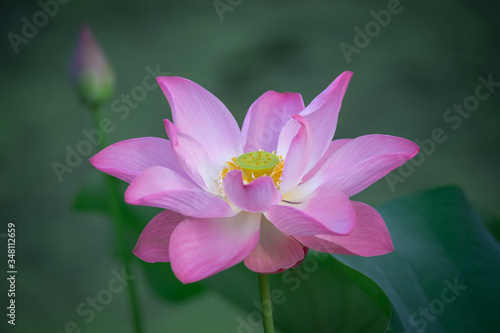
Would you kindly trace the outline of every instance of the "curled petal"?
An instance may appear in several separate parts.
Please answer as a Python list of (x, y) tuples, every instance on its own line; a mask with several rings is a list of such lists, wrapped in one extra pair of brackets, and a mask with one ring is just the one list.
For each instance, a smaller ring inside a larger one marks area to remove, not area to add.
[(233, 170), (228, 173), (225, 178), (223, 183), (225, 192), (229, 200), (242, 210), (253, 212), (264, 212), (271, 206), (276, 204), (281, 200), (281, 196), (276, 187), (272, 178), (268, 176), (264, 176), (257, 178), (248, 184), (244, 184), (241, 170)]
[(353, 73), (348, 70), (340, 75), (320, 94), (299, 114), (304, 117), (310, 122), (315, 134), (315, 140), (309, 163), (309, 170), (313, 167), (324, 154), (333, 138), (336, 129), (338, 117), (344, 95)]
[(261, 214), (255, 213), (242, 212), (232, 218), (206, 219), (190, 218), (182, 222), (175, 228), (170, 241), (170, 256), (172, 268), (178, 279), (185, 284), (198, 281), (231, 267), (246, 258), (253, 250), (257, 244), (259, 239), (260, 222)]
[(170, 262), (169, 251), (169, 245), (171, 236), (173, 231), (186, 217), (173, 211), (165, 210), (154, 217), (146, 226), (141, 233), (133, 252), (137, 257), (144, 261), (152, 263), (157, 262)]
[(182, 215), (205, 218), (234, 216), (236, 214), (226, 201), (219, 197), (204, 191), (195, 185), (181, 177), (173, 171), (163, 167), (153, 167), (148, 169), (134, 179), (127, 189), (125, 195), (125, 201), (130, 204), (141, 205), (163, 208), (174, 211)]
[(242, 133), (244, 145), (244, 152), (256, 151), (260, 149), (270, 152), (276, 151), (279, 135), (286, 122), (292, 119), (292, 115), (297, 114), (304, 109), (304, 104), (301, 95), (297, 93), (280, 93), (273, 91), (267, 91), (252, 104), (247, 113), (242, 128)]
[(331, 235), (296, 237), (299, 242), (312, 249), (323, 252), (339, 254), (345, 254), (365, 256), (366, 257), (386, 254), (392, 252), (394, 249), (390, 235), (383, 219), (375, 209), (366, 204), (359, 202), (351, 202), (356, 211), (356, 224), (352, 232), (348, 235), (343, 236)]
[(186, 134), (181, 131), (173, 124), (169, 120), (165, 119), (164, 122), (167, 133), (171, 141), (172, 150), (180, 164), (187, 174), (202, 188), (214, 194), (219, 194), (218, 186), (216, 179), (220, 170), (215, 167), (201, 143), (193, 137)]
[(277, 272), (291, 268), (304, 259), (305, 253), (302, 245), (297, 242), (294, 238), (284, 234), (277, 229), (264, 216), (261, 221), (261, 226), (259, 242), (253, 251), (244, 261), (247, 268), (258, 273), (269, 274)]
[(285, 160), (283, 168), (282, 179), (280, 186), (280, 193), (286, 193), (291, 189), (297, 186), (301, 181), (303, 176), (306, 174), (314, 142), (314, 134), (311, 126), (305, 118), (299, 115), (294, 115), (292, 121), (295, 121), (299, 126), (297, 133), (292, 140), (288, 149), (285, 155)]

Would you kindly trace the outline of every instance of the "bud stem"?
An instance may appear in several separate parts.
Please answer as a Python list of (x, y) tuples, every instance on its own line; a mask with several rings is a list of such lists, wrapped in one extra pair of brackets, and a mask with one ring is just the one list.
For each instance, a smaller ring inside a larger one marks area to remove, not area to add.
[[(124, 214), (120, 204), (121, 201), (118, 186), (117, 179), (109, 175), (105, 175), (107, 180), (108, 194), (108, 206), (114, 223), (117, 240), (119, 248), (119, 252), (125, 272), (126, 276), (133, 276), (130, 261), (131, 252), (128, 247), (126, 238), (125, 221)], [(134, 328), (134, 333), (139, 333), (143, 332), (137, 293), (135, 285), (135, 280), (131, 279), (125, 287), (127, 289)], [(97, 106), (91, 107), (95, 122), (98, 127), (101, 120), (101, 113), (102, 109)], [(100, 149), (104, 149), (108, 145), (106, 135), (107, 134), (103, 133), (103, 138)]]

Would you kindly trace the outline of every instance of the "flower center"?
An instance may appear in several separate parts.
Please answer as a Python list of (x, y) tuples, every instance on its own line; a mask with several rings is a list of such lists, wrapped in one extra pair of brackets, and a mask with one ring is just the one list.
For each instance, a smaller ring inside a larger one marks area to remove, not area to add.
[(222, 169), (218, 177), (219, 186), (223, 193), (223, 181), (228, 172), (234, 170), (241, 170), (244, 183), (249, 183), (259, 177), (264, 176), (270, 176), (278, 189), (281, 182), (284, 161), (283, 157), (274, 153), (259, 150), (242, 154), (237, 157), (233, 157), (230, 161), (227, 162), (226, 167)]
[(255, 151), (240, 155), (235, 162), (239, 167), (243, 173), (244, 177), (252, 180), (261, 176), (266, 175), (270, 176), (274, 169), (278, 164), (280, 160), (276, 155), (265, 151)]

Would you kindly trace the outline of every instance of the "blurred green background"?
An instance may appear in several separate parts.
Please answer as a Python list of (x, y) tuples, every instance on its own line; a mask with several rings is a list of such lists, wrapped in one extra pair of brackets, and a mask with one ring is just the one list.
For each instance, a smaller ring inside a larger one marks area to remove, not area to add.
[[(89, 112), (80, 104), (68, 78), (68, 68), (80, 24), (88, 22), (116, 71), (117, 84), (112, 102), (142, 83), (149, 67), (197, 82), (220, 98), (233, 113), (240, 125), (250, 104), (266, 90), (301, 92), (307, 104), (345, 69), (355, 72), (342, 106), (336, 138), (354, 137), (371, 133), (389, 134), (422, 141), (430, 138), (434, 129), (442, 128), (447, 138), (412, 171), (405, 170), (409, 175), (392, 187), (383, 179), (355, 198), (374, 206), (414, 191), (449, 184), (461, 186), (490, 228), (498, 228), (499, 199), (500, 86), (455, 130), (442, 118), (445, 111), (474, 93), (480, 76), (500, 82), (498, 31), (500, 27), (498, 3), (486, 1), (400, 1), (400, 13), (392, 15), (390, 23), (370, 38), (370, 42), (347, 60), (339, 45), (345, 43), (355, 46), (356, 26), (362, 30), (374, 18), (370, 11), (386, 10), (388, 1), (232, 1), (231, 9), (219, 15), (212, 1), (147, 1), (73, 0), (59, 6), (58, 12), (15, 52), (7, 36), (11, 32), (21, 36), (24, 16), (29, 22), (42, 8), (37, 1), (2, 2), (0, 21), (2, 34), (1, 63), (2, 119), (0, 123), (1, 153), (0, 177), (1, 247), (4, 252), (7, 222), (14, 221), (17, 227), (17, 324), (13, 332), (63, 332), (67, 322), (76, 321), (83, 332), (131, 332), (126, 293), (120, 293), (88, 324), (76, 312), (77, 306), (106, 287), (112, 276), (112, 270), (121, 270), (121, 265), (114, 254), (113, 227), (105, 216), (72, 211), (75, 194), (88, 176), (97, 172), (87, 161), (97, 148), (59, 182), (51, 166), (54, 160), (64, 164), (68, 145), (74, 149), (85, 137), (81, 131), (94, 129)], [(137, 281), (147, 332), (235, 332), (238, 323), (235, 318), (246, 314), (215, 292), (209, 291), (181, 303), (167, 303), (155, 296), (138, 270)], [(155, 88), (122, 119), (107, 106), (106, 114), (116, 127), (109, 137), (111, 142), (142, 136), (166, 137), (162, 120), (171, 116), (168, 104), (159, 88)], [(6, 298), (2, 283), (2, 301)]]

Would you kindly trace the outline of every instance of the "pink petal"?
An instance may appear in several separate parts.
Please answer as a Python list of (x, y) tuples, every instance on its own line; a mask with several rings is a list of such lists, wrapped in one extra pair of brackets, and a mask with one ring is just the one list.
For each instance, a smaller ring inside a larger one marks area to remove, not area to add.
[(174, 124), (184, 133), (194, 138), (203, 145), (216, 167), (222, 168), (231, 157), (237, 156), (242, 153), (242, 140), (240, 131), (237, 122), (229, 111), (222, 102), (209, 92), (197, 84), (184, 78), (176, 77), (158, 77), (157, 80), (167, 99), (171, 107)]
[(298, 123), (300, 127), (291, 142), (288, 150), (286, 153), (282, 176), (282, 181), (280, 185), (280, 192), (285, 193), (299, 184), (302, 178), (306, 173), (310, 158), (313, 147), (314, 139), (314, 134), (310, 124), (305, 118), (299, 115), (294, 115), (292, 121)]
[(198, 281), (231, 267), (240, 262), (250, 254), (258, 243), (261, 214), (242, 212), (232, 218), (206, 219), (190, 218), (179, 224), (172, 234), (170, 245), (170, 256), (172, 268), (178, 279), (185, 284)]
[(236, 214), (225, 200), (219, 197), (204, 191), (195, 185), (179, 176), (178, 174), (169, 169), (162, 167), (151, 167), (142, 173), (130, 184), (125, 193), (125, 201), (130, 204), (158, 207), (174, 211), (183, 215), (203, 218), (224, 217), (233, 216)]
[(173, 124), (169, 120), (165, 119), (164, 122), (167, 133), (171, 141), (172, 150), (180, 164), (189, 176), (202, 188), (212, 193), (217, 194), (219, 193), (218, 184), (216, 180), (220, 170), (214, 166), (205, 149), (200, 142), (194, 138), (182, 132)]
[(297, 114), (304, 109), (304, 104), (301, 95), (297, 93), (280, 93), (273, 91), (267, 91), (252, 104), (247, 113), (242, 128), (242, 133), (244, 145), (244, 152), (256, 151), (260, 149), (270, 152), (276, 151), (279, 135), (285, 123), (291, 119), (293, 114)]
[(178, 224), (188, 218), (184, 216), (169, 210), (165, 210), (154, 217), (146, 226), (141, 233), (133, 252), (137, 257), (144, 261), (152, 263), (157, 262), (169, 262), (169, 245), (172, 232), (176, 228)]
[(297, 187), (286, 195), (287, 200), (298, 200), (308, 195), (324, 183), (330, 182), (329, 188), (338, 190), (344, 192), (349, 196), (353, 196), (378, 180), (394, 169), (400, 166), (413, 157), (418, 153), (419, 147), (414, 143), (408, 140), (401, 138), (392, 136), (375, 134), (358, 137), (350, 141), (343, 146), (330, 157), (316, 174), (307, 181)]
[(284, 126), (281, 131), (279, 135), (276, 151), (276, 154), (279, 155), (286, 156), (292, 142), (292, 141), (296, 136), (301, 127), (301, 123), (292, 117)]
[(307, 236), (329, 234), (339, 234), (344, 235), (350, 233), (353, 229), (356, 222), (356, 214), (349, 198), (341, 192), (337, 191), (322, 193), (318, 191), (312, 194), (311, 198), (300, 204), (284, 204), (271, 206), (265, 216), (282, 232), (294, 236)]
[(148, 168), (154, 166), (162, 166), (173, 170), (184, 178), (189, 179), (177, 160), (169, 141), (165, 139), (153, 137), (145, 137), (122, 141), (111, 145), (102, 150), (90, 159), (90, 163), (99, 170), (125, 181), (130, 182), (142, 172)]
[(314, 131), (315, 139), (314, 145), (310, 160), (309, 169), (313, 167), (319, 160), (325, 152), (333, 138), (336, 129), (338, 117), (343, 98), (349, 82), (354, 73), (347, 71), (340, 75), (320, 94), (299, 114), (303, 116), (309, 121)]
[(306, 182), (319, 171), (332, 155), (348, 142), (352, 140), (350, 139), (337, 139), (339, 140), (335, 140), (330, 143), (327, 150), (313, 168), (303, 177), (302, 182)]
[(304, 259), (305, 254), (302, 246), (296, 240), (289, 236), (284, 234), (274, 227), (273, 224), (263, 217), (261, 221), (260, 237), (257, 245), (253, 251), (244, 261), (246, 267), (253, 271), (260, 273), (269, 274), (274, 273), (278, 271), (285, 270), (294, 266), (299, 262)]
[(354, 201), (352, 204), (356, 211), (356, 226), (350, 234), (345, 236), (327, 235), (316, 236), (296, 237), (299, 242), (312, 249), (323, 252), (341, 254), (359, 255), (366, 257), (386, 254), (394, 250), (391, 238), (383, 219), (375, 209), (366, 204)]
[(233, 170), (228, 173), (224, 179), (224, 190), (229, 200), (239, 208), (246, 211), (255, 212), (264, 212), (272, 205), (276, 204), (281, 200), (281, 196), (276, 187), (272, 178), (268, 176), (263, 176), (258, 178), (247, 184), (244, 184), (242, 177), (242, 172), (239, 170)]

